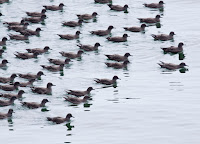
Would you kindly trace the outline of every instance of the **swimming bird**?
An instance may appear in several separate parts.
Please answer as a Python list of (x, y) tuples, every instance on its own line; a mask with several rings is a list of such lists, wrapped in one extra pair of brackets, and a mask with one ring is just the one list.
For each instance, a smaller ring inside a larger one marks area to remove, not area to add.
[(14, 25), (8, 26), (9, 31), (10, 30), (13, 30), (17, 32), (27, 29), (27, 28), (29, 24), (27, 22), (22, 25)]
[(0, 119), (3, 119), (12, 117), (13, 111), (13, 109), (9, 109), (8, 112), (8, 113), (3, 114), (5, 113), (0, 113)]
[(84, 96), (84, 98), (83, 99), (75, 97), (71, 97), (67, 96), (67, 98), (65, 97), (63, 97), (65, 100), (73, 104), (78, 104), (86, 102), (91, 98), (88, 96)]
[(59, 52), (62, 56), (70, 58), (70, 59), (81, 58), (81, 56), (84, 52), (81, 50), (80, 49), (77, 53), (77, 54), (69, 52), (62, 52), (64, 51), (60, 52)]
[(136, 32), (141, 32), (145, 31), (146, 24), (142, 24), (141, 27), (125, 27), (123, 28), (127, 31)]
[(24, 35), (17, 35), (9, 34), (8, 37), (9, 35), (10, 39), (17, 40), (28, 40), (28, 36), (30, 36), (26, 34)]
[(18, 90), (18, 88), (20, 84), (19, 82), (16, 82), (12, 85), (0, 85), (0, 89), (1, 89), (5, 91), (11, 91)]
[(48, 83), (46, 88), (40, 87), (31, 87), (32, 92), (40, 94), (45, 94), (49, 95), (52, 94), (52, 88), (50, 87), (54, 86), (56, 86), (51, 83)]
[(19, 77), (30, 80), (31, 79), (40, 79), (42, 75), (43, 75), (45, 74), (41, 71), (40, 71), (36, 74), (29, 74), (31, 73), (25, 74), (18, 74)]
[(6, 41), (8, 40), (5, 36), (4, 38), (3, 36), (2, 41), (0, 41), (0, 46), (2, 46), (6, 45)]
[(0, 77), (0, 83), (4, 83), (13, 82), (14, 80), (17, 76), (16, 74), (13, 74), (9, 77)]
[(71, 117), (73, 117), (72, 114), (68, 113), (70, 114), (66, 114), (68, 115), (64, 118), (60, 117), (47, 117), (47, 120), (50, 121), (55, 122), (53, 123), (60, 124), (65, 122), (69, 122)]
[(0, 68), (8, 66), (7, 65), (7, 63), (10, 63), (5, 59), (1, 61), (3, 62), (0, 63)]
[(6, 3), (10, 1), (8, 0), (0, 0), (0, 4)]
[(27, 18), (23, 18), (23, 20), (33, 23), (39, 23), (44, 21), (46, 17), (46, 15), (42, 15), (41, 17), (33, 17)]
[(47, 10), (53, 10), (51, 11), (63, 10), (64, 4), (62, 3), (60, 3), (59, 6), (54, 5), (48, 6), (42, 6)]
[(24, 90), (20, 90), (17, 94), (5, 93), (7, 94), (0, 94), (0, 97), (2, 97), (10, 99), (13, 97), (20, 98), (22, 98), (22, 95), (25, 93)]
[(26, 59), (37, 58), (37, 56), (40, 54), (38, 52), (32, 53), (34, 54), (27, 53), (23, 53), (17, 52), (17, 54), (15, 54), (16, 57), (24, 60)]
[(80, 19), (85, 20), (89, 20), (95, 18), (97, 17), (95, 16), (99, 15), (95, 12), (91, 13), (93, 14), (81, 14), (83, 15), (78, 14), (77, 17)]
[(63, 22), (63, 24), (62, 22), (63, 26), (75, 27), (83, 25), (82, 24), (83, 20), (80, 19), (78, 22), (74, 21)]
[(119, 62), (128, 60), (128, 57), (132, 55), (129, 53), (125, 53), (124, 56), (118, 55), (119, 54), (109, 55), (104, 55), (110, 60), (118, 61)]
[(75, 35), (68, 34), (64, 35), (62, 34), (58, 34), (59, 37), (63, 39), (71, 40), (75, 39), (79, 39), (79, 35), (82, 33), (79, 31), (78, 30), (75, 34)]
[(42, 11), (40, 12), (26, 12), (27, 15), (33, 17), (42, 17), (40, 16), (45, 15), (46, 11), (46, 9), (42, 9)]
[(30, 109), (35, 109), (41, 107), (45, 107), (45, 105), (48, 101), (49, 103), (48, 99), (44, 99), (40, 102), (42, 103), (32, 102), (21, 102), (23, 106), (25, 106)]
[(97, 3), (106, 4), (107, 3), (111, 3), (113, 1), (111, 0), (93, 0)]
[(160, 15), (156, 15), (156, 17), (154, 18), (139, 18), (137, 19), (141, 21), (139, 22), (150, 23), (156, 23), (160, 22), (160, 17), (161, 19)]
[(169, 53), (167, 52), (171, 53), (175, 53), (173, 54), (179, 53), (183, 51), (183, 46), (184, 44), (182, 42), (178, 44), (178, 47), (173, 46), (165, 48), (161, 48), (164, 52)]
[(55, 72), (62, 71), (63, 71), (64, 64), (60, 64), (62, 65), (56, 66), (52, 65), (52, 66), (41, 65), (41, 67), (49, 71)]
[(58, 59), (48, 59), (50, 63), (52, 63), (56, 65), (66, 64), (70, 64), (69, 63), (71, 60), (68, 58), (66, 58), (65, 61)]
[(14, 96), (12, 97), (11, 98), (11, 99), (7, 101), (1, 100), (0, 101), (0, 107), (8, 106), (14, 104), (14, 102), (17, 98)]
[(99, 43), (95, 43), (95, 45), (94, 46), (88, 45), (81, 45), (83, 44), (76, 45), (81, 49), (82, 49), (86, 51), (94, 51), (98, 50), (98, 47), (101, 46)]
[(34, 35), (39, 36), (40, 35), (40, 31), (42, 31), (41, 28), (36, 28), (36, 30), (35, 31), (30, 29), (21, 30), (19, 31), (22, 35), (26, 35), (30, 36)]
[(157, 64), (161, 66), (161, 68), (165, 68), (169, 70), (173, 70), (177, 69), (184, 68), (184, 66), (188, 66), (184, 63), (183, 62), (177, 65), (178, 64), (167, 63), (160, 61), (161, 62)]
[(110, 34), (112, 29), (115, 28), (113, 26), (109, 26), (107, 30), (102, 30), (92, 31), (89, 33), (100, 36), (105, 36)]
[(40, 54), (48, 52), (48, 50), (50, 50), (49, 46), (45, 46), (43, 49), (39, 48), (29, 49), (25, 49), (30, 53), (35, 53), (36, 52)]
[(35, 81), (35, 79), (31, 79), (27, 82), (20, 82), (20, 85), (18, 86), (23, 87), (32, 86), (34, 81)]
[(108, 6), (109, 6), (111, 10), (118, 11), (127, 11), (128, 7), (129, 8), (127, 4), (123, 6), (117, 5), (108, 4)]
[(92, 90), (95, 90), (91, 87), (89, 87), (86, 91), (72, 90), (68, 90), (67, 93), (71, 95), (73, 95), (79, 97), (87, 95), (89, 95)]
[(160, 40), (163, 41), (172, 40), (174, 35), (176, 34), (174, 32), (170, 32), (169, 35), (165, 34), (153, 35), (155, 34), (150, 35), (156, 40)]
[(109, 67), (114, 67), (112, 68), (119, 69), (126, 68), (128, 63), (130, 62), (127, 60), (122, 63), (104, 63)]
[(143, 4), (145, 7), (152, 8), (163, 8), (164, 4), (164, 2), (163, 1), (159, 1), (159, 3), (155, 3), (145, 4), (147, 3)]
[(4, 52), (4, 50), (2, 49), (0, 49), (0, 57), (2, 57), (2, 55)]
[(3, 24), (6, 24), (8, 26), (20, 25), (24, 25), (26, 23), (24, 22), (26, 21), (22, 20), (19, 22), (3, 22)]
[(126, 34), (125, 34), (121, 37), (107, 37), (108, 42), (109, 41), (118, 42), (126, 42), (127, 40), (128, 35)]
[(114, 77), (110, 80), (111, 79), (101, 79), (95, 78), (94, 82), (95, 81), (97, 83), (103, 84), (106, 85), (111, 85), (116, 84), (117, 79), (119, 79), (118, 76), (112, 76)]

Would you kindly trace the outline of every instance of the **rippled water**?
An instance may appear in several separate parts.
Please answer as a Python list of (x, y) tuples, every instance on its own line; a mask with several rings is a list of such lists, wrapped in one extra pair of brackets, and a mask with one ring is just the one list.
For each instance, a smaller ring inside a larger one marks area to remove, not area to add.
[[(102, 45), (97, 53), (93, 52), (89, 52), (83, 55), (81, 60), (73, 60), (70, 66), (64, 69), (64, 77), (57, 73), (53, 73), (43, 70), (46, 74), (41, 80), (34, 83), (35, 86), (46, 86), (47, 82), (51, 82), (57, 86), (53, 88), (53, 95), (51, 96), (33, 94), (29, 88), (24, 88), (25, 92), (23, 101), (33, 101), (40, 102), (43, 98), (47, 98), (52, 102), (47, 104), (48, 112), (41, 112), (41, 109), (29, 110), (21, 106), (20, 101), (16, 101), (14, 106), (6, 107), (0, 108), (0, 112), (6, 112), (10, 107), (14, 109), (12, 121), (0, 120), (0, 136), (1, 142), (6, 144), (15, 143), (25, 144), (34, 143), (50, 143), (54, 144), (67, 143), (81, 144), (96, 143), (112, 143), (119, 144), (123, 143), (158, 144), (162, 143), (165, 144), (171, 143), (176, 144), (199, 144), (200, 125), (199, 84), (200, 79), (199, 74), (199, 46), (200, 29), (199, 26), (200, 1), (188, 0), (181, 1), (177, 0), (165, 0), (165, 8), (163, 12), (153, 10), (143, 7), (144, 1), (140, 0), (135, 1), (129, 0), (114, 0), (113, 4), (128, 4), (130, 8), (128, 14), (118, 12), (110, 11), (107, 5), (96, 4), (91, 0), (46, 1), (22, 0), (14, 0), (9, 3), (0, 5), (0, 11), (5, 15), (0, 18), (0, 24), (1, 38), (11, 32), (1, 23), (4, 21), (20, 21), (22, 17), (26, 16), (25, 11), (40, 11), (43, 5), (47, 5), (58, 4), (62, 2), (66, 5), (63, 12), (56, 12), (48, 11), (45, 25), (38, 24), (30, 25), (29, 28), (34, 29), (39, 26), (43, 30), (40, 37), (31, 37), (28, 43), (13, 41), (8, 41), (6, 51), (3, 55), (10, 63), (5, 71), (0, 69), (1, 76), (8, 76), (13, 73), (24, 73), (29, 72), (36, 73), (42, 69), (39, 65), (44, 64), (49, 65), (47, 58), (57, 58), (64, 59), (58, 52), (65, 51), (78, 52), (77, 40), (68, 41), (66, 40), (60, 40), (56, 34), (73, 33), (79, 29), (82, 33), (79, 40), (82, 44), (93, 44), (98, 42)], [(141, 17), (153, 17), (158, 14), (161, 14), (163, 18), (161, 20), (161, 29), (154, 26), (146, 27), (146, 34), (126, 32), (130, 36), (127, 42), (123, 43), (113, 43), (109, 42), (103, 37), (99, 37), (90, 35), (89, 31), (101, 29), (105, 29), (112, 24), (115, 28), (112, 32), (112, 36), (120, 36), (124, 34), (123, 26), (136, 26), (141, 24), (136, 18)], [(160, 60), (165, 62), (178, 63), (183, 62), (178, 59), (178, 55), (163, 54), (160, 48), (172, 45), (178, 45), (179, 41), (184, 43), (184, 53), (186, 57), (183, 61), (189, 66), (189, 70), (184, 73), (177, 71), (168, 71), (160, 69), (157, 64)], [(66, 89), (77, 89), (84, 90), (91, 85), (97, 90), (92, 91), (92, 99), (89, 103), (88, 107), (81, 104), (78, 106), (72, 106), (64, 101), (63, 97)], [(128, 70), (116, 70), (109, 68), (104, 64), (107, 60), (104, 54), (123, 54), (129, 51), (133, 56), (128, 59), (132, 62), (128, 65)], [(81, 28), (70, 28), (61, 26), (61, 21), (78, 20), (75, 14), (90, 13), (96, 11), (99, 15), (96, 22), (84, 23)], [(16, 59), (14, 56), (15, 51), (24, 52), (26, 48), (44, 47), (46, 45), (53, 49), (48, 54), (40, 55), (38, 59), (24, 60)], [(73, 114), (75, 118), (71, 121), (71, 130), (63, 124), (56, 125), (46, 121), (47, 116), (64, 116), (69, 112)], [(95, 84), (93, 78), (110, 78), (114, 75), (117, 75), (122, 79), (118, 81), (118, 87), (115, 88), (111, 87), (105, 88), (101, 85)], [(166, 42), (154, 41), (150, 35), (161, 33), (168, 33), (173, 30), (176, 34), (173, 42)], [(22, 81), (22, 79), (16, 78), (16, 81)]]

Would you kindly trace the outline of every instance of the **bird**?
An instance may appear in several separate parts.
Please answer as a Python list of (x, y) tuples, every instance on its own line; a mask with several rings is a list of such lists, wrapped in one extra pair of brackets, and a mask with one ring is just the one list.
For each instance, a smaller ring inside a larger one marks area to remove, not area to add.
[(16, 74), (13, 74), (9, 77), (0, 77), (0, 83), (7, 83), (15, 81), (13, 80), (18, 76)]
[(8, 29), (11, 30), (18, 32), (23, 30), (27, 29), (27, 28), (29, 24), (27, 22), (22, 25), (14, 25), (8, 26)]
[(56, 86), (51, 83), (48, 83), (46, 88), (40, 87), (31, 87), (31, 89), (33, 93), (44, 94), (51, 95), (52, 93), (52, 88), (50, 87), (54, 86)]
[(42, 103), (30, 102), (21, 102), (23, 106), (25, 106), (30, 109), (35, 109), (41, 107), (45, 107), (45, 105), (48, 101), (49, 103), (48, 99), (44, 99), (40, 102)]
[(63, 22), (63, 24), (62, 22), (63, 26), (75, 27), (83, 25), (82, 24), (83, 20), (80, 19), (78, 22), (74, 21)]
[(40, 79), (42, 75), (43, 75), (45, 74), (41, 71), (40, 71), (36, 74), (29, 74), (31, 73), (25, 74), (18, 74), (19, 77), (22, 78), (30, 80), (31, 79)]
[(94, 82), (95, 81), (97, 83), (103, 84), (106, 85), (111, 85), (116, 84), (117, 79), (119, 79), (118, 76), (112, 76), (114, 77), (110, 80), (111, 79), (101, 79), (95, 78)]
[(0, 94), (0, 97), (2, 97), (10, 99), (13, 97), (20, 98), (22, 98), (22, 95), (25, 93), (24, 90), (20, 90), (17, 94), (5, 93), (7, 94)]
[(59, 117), (47, 117), (47, 120), (50, 121), (55, 122), (53, 123), (60, 124), (65, 122), (69, 122), (71, 117), (73, 117), (72, 114), (68, 113), (70, 114), (67, 114), (65, 118)]
[(42, 17), (40, 16), (45, 15), (46, 11), (46, 9), (42, 9), (42, 11), (40, 12), (26, 12), (27, 15), (33, 17)]
[(8, 66), (7, 65), (7, 63), (10, 63), (5, 59), (1, 61), (3, 62), (0, 63), (0, 68)]
[(55, 11), (59, 10), (63, 10), (64, 4), (62, 3), (60, 3), (59, 6), (54, 5), (48, 6), (42, 6), (47, 10)]
[(179, 53), (183, 51), (183, 45), (184, 45), (181, 41), (178, 45), (178, 47), (173, 46), (165, 48), (160, 48), (166, 53), (175, 53), (173, 54)]
[(22, 35), (26, 35), (27, 33), (28, 36), (37, 35), (35, 36), (40, 36), (40, 31), (42, 31), (41, 28), (36, 28), (36, 30), (35, 31), (30, 29), (21, 30), (19, 31)]
[(114, 27), (113, 26), (109, 26), (107, 30), (103, 30), (91, 31), (90, 33), (94, 35), (103, 36), (109, 35), (111, 32), (111, 31)]
[(8, 26), (20, 25), (24, 25), (26, 23), (24, 22), (26, 21), (22, 20), (19, 22), (4, 22), (2, 23)]
[(4, 50), (2, 49), (0, 49), (0, 57), (2, 57), (2, 55), (4, 52)]
[(0, 4), (6, 3), (10, 1), (8, 0), (0, 0)]
[(49, 71), (55, 72), (62, 71), (63, 71), (64, 64), (60, 64), (62, 65), (56, 66), (52, 65), (52, 66), (41, 65), (41, 67)]
[(78, 104), (86, 102), (91, 98), (88, 96), (84, 96), (84, 98), (83, 99), (75, 97), (71, 97), (67, 96), (67, 97), (68, 98), (64, 97), (65, 100), (73, 104)]
[(3, 114), (5, 113), (0, 113), (0, 119), (3, 119), (12, 117), (13, 111), (14, 113), (13, 109), (9, 109), (8, 112), (8, 113)]
[(129, 8), (127, 4), (123, 6), (117, 5), (108, 4), (108, 6), (109, 6), (111, 10), (118, 11), (127, 11), (128, 7)]
[(34, 81), (35, 81), (35, 79), (31, 79), (27, 82), (20, 82), (20, 85), (18, 86), (23, 87), (32, 86)]
[(129, 54), (131, 53), (125, 53), (124, 56), (118, 55), (119, 54), (109, 55), (104, 55), (110, 60), (118, 61), (119, 62), (128, 60), (128, 57), (133, 55)]
[(43, 49), (39, 48), (29, 49), (25, 49), (30, 53), (35, 53), (36, 52), (40, 54), (48, 52), (48, 50), (50, 50), (49, 46), (45, 46)]
[(125, 27), (123, 28), (127, 31), (134, 32), (141, 32), (145, 31), (145, 27), (147, 27), (146, 24), (143, 24), (139, 27)]
[(28, 40), (28, 36), (30, 36), (28, 34), (22, 35), (17, 35), (9, 34), (8, 37), (9, 35), (10, 39), (17, 40)]
[(81, 14), (83, 15), (78, 14), (77, 17), (80, 19), (85, 20), (89, 20), (95, 18), (97, 17), (95, 16), (99, 15), (95, 12), (91, 13), (93, 14)]
[(165, 34), (161, 34), (157, 35), (153, 34), (151, 35), (154, 39), (155, 40), (159, 40), (163, 41), (172, 40), (174, 35), (176, 34), (174, 32), (170, 32), (169, 35)]
[(108, 66), (106, 67), (112, 67), (116, 69), (119, 69), (126, 68), (128, 63), (130, 62), (127, 60), (122, 63), (104, 63)]
[(163, 1), (159, 1), (159, 3), (155, 3), (145, 4), (147, 3), (143, 4), (145, 7), (152, 8), (163, 8), (164, 2)]
[(48, 59), (50, 63), (52, 63), (56, 65), (66, 64), (70, 64), (69, 63), (71, 60), (68, 58), (66, 58), (65, 61), (58, 59)]
[(109, 3), (113, 2), (111, 1), (113, 0), (93, 0), (97, 3), (104, 4)]
[(108, 42), (109, 41), (118, 42), (123, 42), (127, 41), (127, 39), (128, 35), (126, 34), (125, 34), (121, 37), (107, 37)]
[(37, 56), (40, 54), (38, 52), (34, 52), (33, 54), (28, 53), (24, 53), (16, 52), (18, 53), (14, 54), (16, 57), (24, 60), (26, 59), (37, 58)]
[(76, 45), (81, 49), (82, 49), (86, 51), (94, 51), (98, 50), (98, 47), (101, 46), (99, 43), (95, 43), (95, 45), (94, 46), (88, 45), (81, 45), (83, 44)]
[(72, 40), (75, 39), (79, 39), (79, 35), (82, 33), (79, 31), (78, 30), (75, 34), (75, 35), (68, 34), (64, 35), (62, 34), (58, 34), (58, 36), (62, 39)]
[(4, 38), (3, 36), (2, 41), (0, 41), (0, 46), (5, 46), (6, 44), (7, 39), (8, 40), (5, 36)]
[(85, 91), (73, 90), (69, 90), (68, 89), (67, 94), (73, 95), (79, 97), (87, 95), (89, 95), (92, 90), (95, 90), (91, 87), (90, 87)]
[(41, 15), (41, 17), (33, 17), (27, 18), (23, 18), (24, 21), (27, 21), (31, 23), (39, 23), (44, 21), (46, 17), (46, 15)]
[(12, 97), (11, 98), (11, 99), (7, 101), (6, 99), (6, 101), (2, 100), (0, 100), (0, 105), (1, 107), (8, 106), (14, 104), (14, 102), (17, 98), (14, 96)]
[(0, 89), (1, 89), (5, 91), (11, 91), (18, 90), (18, 88), (20, 84), (19, 82), (16, 82), (12, 85), (0, 85)]
[(169, 70), (173, 70), (183, 68), (186, 66), (188, 66), (183, 62), (181, 63), (177, 65), (178, 64), (167, 63), (160, 61), (161, 62), (157, 64), (161, 66), (161, 68), (165, 68)]
[(160, 22), (160, 17), (161, 19), (160, 15), (156, 15), (156, 17), (154, 18), (139, 18), (137, 19), (141, 21), (139, 22), (150, 23), (156, 23)]
[(84, 52), (81, 50), (80, 49), (77, 53), (77, 54), (69, 52), (62, 52), (64, 51), (60, 52), (59, 53), (63, 56), (71, 59), (80, 58), (81, 58), (81, 56)]

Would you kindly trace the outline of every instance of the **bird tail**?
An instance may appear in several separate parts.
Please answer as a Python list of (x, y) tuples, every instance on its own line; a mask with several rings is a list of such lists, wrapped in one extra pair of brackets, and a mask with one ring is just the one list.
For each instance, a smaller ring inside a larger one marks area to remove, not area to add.
[(108, 5), (111, 9), (112, 4), (108, 4)]
[(152, 34), (151, 36), (155, 39), (156, 39), (156, 35)]
[(128, 30), (128, 27), (124, 27), (125, 30)]
[(30, 53), (31, 51), (31, 49), (25, 49)]
[(53, 119), (49, 117), (48, 118), (47, 116), (47, 120), (50, 121)]

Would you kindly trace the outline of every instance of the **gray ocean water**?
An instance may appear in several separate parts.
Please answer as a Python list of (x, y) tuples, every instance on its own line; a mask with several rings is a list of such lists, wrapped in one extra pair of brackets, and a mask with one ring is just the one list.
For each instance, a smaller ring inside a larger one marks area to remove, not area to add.
[[(31, 37), (28, 43), (11, 40), (7, 42), (7, 48), (1, 59), (5, 58), (10, 62), (6, 70), (0, 69), (0, 76), (8, 76), (14, 73), (36, 73), (43, 69), (39, 66), (43, 64), (49, 65), (47, 58), (56, 58), (65, 59), (58, 53), (62, 51), (77, 52), (79, 49), (76, 40), (69, 41), (65, 40), (60, 40), (57, 34), (72, 34), (80, 29), (81, 33), (79, 41), (83, 44), (93, 44), (98, 42), (102, 45), (97, 52), (84, 53), (81, 60), (73, 60), (70, 66), (64, 68), (64, 77), (58, 73), (54, 73), (43, 70), (46, 75), (42, 77), (42, 80), (35, 82), (34, 86), (45, 86), (49, 82), (55, 84), (52, 96), (41, 95), (33, 94), (29, 88), (24, 88), (25, 92), (23, 101), (32, 101), (39, 102), (44, 98), (50, 99), (51, 103), (47, 103), (48, 112), (41, 112), (41, 109), (31, 110), (25, 108), (21, 106), (20, 101), (16, 100), (15, 105), (7, 107), (1, 107), (0, 112), (7, 112), (8, 108), (13, 108), (15, 112), (13, 115), (12, 121), (0, 120), (0, 143), (5, 144), (28, 144), (39, 143), (59, 144), (63, 143), (84, 144), (92, 143), (99, 144), (105, 143), (120, 144), (128, 144), (132, 143), (145, 144), (200, 144), (200, 104), (199, 88), (200, 80), (199, 74), (200, 70), (199, 58), (200, 48), (199, 40), (200, 34), (199, 20), (200, 7), (199, 9), (200, 1), (196, 0), (165, 0), (165, 6), (164, 11), (153, 10), (146, 8), (142, 5), (145, 1), (140, 0), (113, 0), (113, 4), (117, 4), (121, 5), (128, 4), (129, 8), (128, 13), (110, 11), (108, 5), (96, 4), (91, 0), (70, 0), (66, 1), (60, 0), (51, 1), (47, 0), (40, 1), (28, 0), (10, 0), (12, 2), (0, 5), (0, 10), (4, 16), (0, 17), (0, 39), (13, 31), (8, 31), (2, 21), (20, 21), (22, 17), (26, 17), (25, 11), (41, 11), (43, 5), (57, 5), (62, 1), (65, 5), (63, 12), (55, 11), (50, 11), (46, 12), (47, 18), (44, 25), (38, 24), (31, 25), (27, 28), (34, 29), (39, 27), (43, 30), (40, 37)], [(123, 43), (116, 43), (108, 42), (105, 37), (99, 37), (90, 35), (89, 31), (101, 29), (106, 29), (110, 24), (115, 27), (112, 32), (112, 36), (120, 36), (125, 33), (123, 27), (128, 26), (139, 26), (140, 24), (137, 18), (144, 17), (153, 17), (158, 14), (162, 15), (161, 22), (161, 29), (154, 26), (147, 27), (145, 33), (136, 33), (126, 32), (129, 36), (127, 42)], [(95, 90), (91, 92), (92, 99), (87, 106), (82, 104), (76, 106), (72, 106), (63, 99), (68, 89), (81, 90), (87, 89), (91, 85)], [(128, 52), (134, 56), (129, 57), (130, 63), (127, 70), (116, 70), (111, 68), (107, 68), (104, 63), (108, 61), (104, 54), (123, 54)], [(99, 14), (96, 22), (85, 23), (79, 28), (68, 28), (61, 25), (63, 21), (77, 20), (76, 14), (91, 13), (95, 11)], [(23, 52), (28, 48), (42, 48), (47, 45), (52, 49), (48, 54), (40, 55), (38, 59), (22, 60), (15, 58), (14, 54), (16, 51)], [(168, 62), (178, 64), (184, 61), (189, 67), (185, 74), (178, 71), (167, 71), (162, 69), (156, 64), (160, 61)], [(180, 41), (184, 43), (184, 49), (185, 59), (181, 61), (178, 59), (178, 55), (163, 54), (161, 47), (167, 47), (173, 45), (177, 46)], [(72, 128), (70, 129), (63, 124), (57, 125), (45, 120), (47, 116), (60, 116), (65, 117), (67, 113), (72, 113), (73, 117), (71, 124)], [(116, 74), (120, 79), (116, 88), (112, 87), (105, 88), (101, 85), (95, 83), (93, 78), (111, 78)], [(168, 33), (173, 30), (176, 34), (173, 42), (170, 41), (166, 42), (154, 41), (150, 34)], [(22, 81), (24, 80), (16, 77), (16, 81)], [(158, 2), (156, 1), (146, 1), (147, 2)]]

